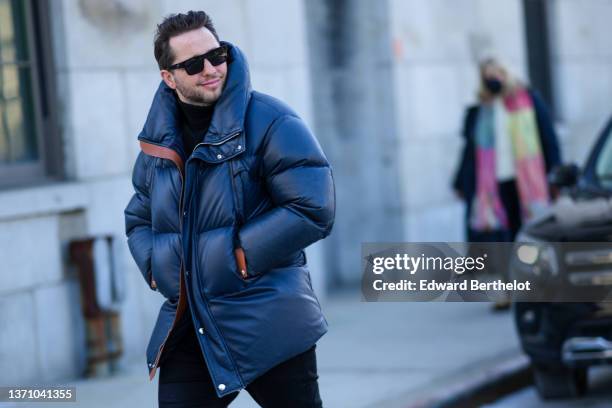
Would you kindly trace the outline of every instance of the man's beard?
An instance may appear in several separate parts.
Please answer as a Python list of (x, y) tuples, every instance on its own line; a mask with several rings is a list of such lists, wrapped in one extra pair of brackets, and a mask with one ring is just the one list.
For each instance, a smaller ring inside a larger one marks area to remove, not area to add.
[(217, 101), (220, 96), (221, 92), (219, 92), (223, 89), (224, 83), (214, 91), (208, 91), (202, 88), (185, 86), (185, 85), (177, 81), (176, 82), (176, 88), (187, 101), (188, 102), (194, 104), (212, 105)]

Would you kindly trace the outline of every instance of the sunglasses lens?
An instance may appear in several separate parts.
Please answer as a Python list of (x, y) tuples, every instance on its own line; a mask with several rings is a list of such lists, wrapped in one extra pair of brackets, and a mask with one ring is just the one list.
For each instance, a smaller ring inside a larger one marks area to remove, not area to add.
[(227, 51), (224, 47), (220, 47), (210, 52), (209, 54), (206, 58), (213, 66), (217, 66), (227, 61)]
[(190, 75), (194, 75), (199, 73), (203, 70), (204, 66), (204, 56), (201, 56), (185, 64), (185, 71)]

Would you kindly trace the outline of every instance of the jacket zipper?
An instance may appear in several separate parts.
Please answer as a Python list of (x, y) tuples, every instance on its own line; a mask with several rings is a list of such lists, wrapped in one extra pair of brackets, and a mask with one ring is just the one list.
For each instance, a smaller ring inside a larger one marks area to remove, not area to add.
[[(196, 145), (193, 150), (194, 152), (200, 145), (216, 145), (221, 144), (230, 139), (240, 134), (240, 131), (223, 140), (215, 144), (202, 142)], [(237, 373), (241, 386), (244, 386), (244, 382), (232, 357), (230, 356), (231, 361), (235, 371)], [(209, 313), (212, 317), (208, 304), (206, 297), (202, 292), (202, 295), (205, 299), (205, 305)], [(190, 156), (185, 163), (185, 172), (188, 167), (188, 162), (194, 158)], [(173, 325), (162, 345), (162, 349), (169, 334), (174, 326), (174, 321)], [(206, 365), (210, 370), (208, 359), (205, 358)], [(181, 237), (182, 235), (182, 226), (183, 224), (181, 220)], [(158, 359), (161, 354), (161, 347), (159, 352)], [(183, 213), (183, 208), (181, 208), (181, 217)], [(233, 176), (232, 178), (232, 187), (233, 185)], [(184, 182), (183, 184), (183, 193), (184, 191)], [(226, 344), (225, 346), (228, 350), (229, 349)], [(195, 278), (199, 281), (197, 277)], [(225, 343), (222, 338), (223, 343)], [(231, 167), (230, 172), (231, 174)]]

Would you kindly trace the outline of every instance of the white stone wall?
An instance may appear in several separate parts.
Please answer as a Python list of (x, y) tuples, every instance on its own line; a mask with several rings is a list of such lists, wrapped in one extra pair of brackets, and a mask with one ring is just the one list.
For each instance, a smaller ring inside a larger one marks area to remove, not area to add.
[(612, 114), (612, 48), (609, 41), (612, 36), (612, 0), (586, 0), (582, 1), (562, 0), (553, 0), (550, 5), (551, 13), (551, 37), (553, 41), (553, 50), (552, 54), (554, 87), (557, 102), (559, 119), (563, 124), (564, 147), (563, 151), (566, 161), (583, 165), (587, 154), (599, 133)]
[(61, 238), (68, 233), (61, 230), (66, 218), (60, 214), (78, 214), (85, 204), (85, 199), (80, 188), (75, 185), (66, 185), (59, 188), (40, 188), (0, 193), (0, 238), (2, 279), (0, 284), (0, 381), (6, 384), (26, 383), (36, 378), (50, 381), (72, 376), (78, 372), (79, 360), (78, 353), (80, 338), (79, 304), (73, 301), (79, 297), (78, 288), (73, 280), (66, 279)]
[[(125, 243), (123, 211), (132, 193), (131, 170), (139, 148), (136, 138), (141, 129), (160, 78), (153, 54), (153, 34), (157, 23), (167, 14), (195, 9), (205, 10), (211, 15), (221, 38), (231, 41), (244, 50), (250, 62), (253, 88), (287, 101), (309, 124), (311, 120), (311, 102), (302, 0), (249, 2), (245, 0), (212, 1), (112, 0), (63, 0), (50, 2), (59, 99), (57, 103), (66, 158), (65, 167), (70, 181), (41, 187), (32, 186), (10, 191), (0, 191), (0, 240), (3, 278), (0, 282), (0, 383), (13, 384), (64, 379), (80, 375), (84, 365), (84, 330), (76, 279), (69, 274), (66, 262), (66, 245), (69, 240), (86, 236), (108, 234)], [(121, 310), (125, 360), (136, 360), (145, 366), (144, 351), (163, 297), (148, 288), (130, 255), (126, 244), (118, 252), (128, 294)], [(318, 251), (309, 251), (309, 261), (313, 265), (315, 290), (323, 295), (322, 262)]]

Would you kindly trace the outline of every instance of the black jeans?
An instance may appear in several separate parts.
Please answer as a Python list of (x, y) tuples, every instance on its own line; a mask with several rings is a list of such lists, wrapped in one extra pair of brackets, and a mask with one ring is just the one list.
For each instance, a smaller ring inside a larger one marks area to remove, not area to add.
[[(160, 365), (158, 400), (160, 408), (217, 408), (226, 407), (238, 396), (237, 392), (218, 398), (200, 349), (193, 325), (188, 322), (183, 337), (174, 344), (170, 350), (165, 350)], [(322, 408), (322, 403), (319, 393), (315, 351), (316, 345), (312, 348), (274, 367), (247, 386), (246, 390), (262, 408)]]

